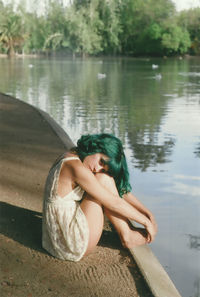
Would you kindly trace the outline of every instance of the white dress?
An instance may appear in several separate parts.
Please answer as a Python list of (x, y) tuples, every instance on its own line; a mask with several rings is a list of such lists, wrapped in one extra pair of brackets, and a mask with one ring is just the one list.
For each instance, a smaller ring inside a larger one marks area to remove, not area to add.
[(43, 208), (42, 233), (42, 246), (52, 255), (57, 258), (64, 260), (79, 261), (83, 256), (88, 246), (89, 234), (89, 230), (87, 220), (80, 206), (80, 201), (83, 197), (84, 191), (79, 185), (63, 198), (59, 197), (57, 193), (57, 187), (60, 171), (63, 163), (69, 160), (80, 159), (77, 157), (69, 157), (61, 160), (52, 167), (47, 178), (45, 189)]

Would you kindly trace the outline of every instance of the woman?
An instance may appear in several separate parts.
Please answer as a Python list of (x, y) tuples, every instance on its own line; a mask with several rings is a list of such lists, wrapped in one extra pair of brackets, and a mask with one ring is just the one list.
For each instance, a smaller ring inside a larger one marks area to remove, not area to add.
[[(78, 261), (85, 255), (89, 254), (97, 244), (102, 233), (103, 227), (104, 212), (117, 231), (124, 247), (128, 248), (152, 242), (157, 231), (156, 223), (151, 212), (130, 193), (131, 187), (129, 181), (129, 175), (126, 160), (121, 141), (113, 135), (107, 134), (84, 135), (77, 141), (77, 146), (68, 152), (54, 164), (50, 171), (46, 182), (43, 212), (43, 235), (42, 242), (43, 246), (49, 253), (58, 258), (65, 260)], [(129, 221), (134, 221), (144, 226), (144, 228), (134, 228)]]

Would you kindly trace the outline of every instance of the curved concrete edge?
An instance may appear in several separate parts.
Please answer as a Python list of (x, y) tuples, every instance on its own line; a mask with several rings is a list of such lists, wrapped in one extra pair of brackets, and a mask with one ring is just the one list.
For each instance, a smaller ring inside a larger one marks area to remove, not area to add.
[(66, 132), (61, 127), (48, 113), (33, 105), (18, 98), (16, 98), (8, 94), (2, 93), (0, 92), (1, 95), (6, 96), (13, 100), (17, 100), (20, 101), (21, 104), (23, 104), (27, 105), (38, 113), (49, 125), (52, 129), (52, 130), (60, 139), (62, 143), (63, 143), (67, 150), (75, 146), (74, 144)]
[(68, 150), (76, 145), (74, 145), (74, 144), (68, 135), (54, 119), (46, 112), (38, 108), (33, 106), (38, 112), (46, 121), (50, 126), (54, 132), (60, 139), (66, 148)]
[(130, 249), (129, 250), (142, 274), (147, 284), (155, 297), (181, 297), (180, 293), (178, 291), (172, 281), (163, 267), (155, 256), (152, 251), (148, 246), (144, 245), (145, 246), (141, 246)]

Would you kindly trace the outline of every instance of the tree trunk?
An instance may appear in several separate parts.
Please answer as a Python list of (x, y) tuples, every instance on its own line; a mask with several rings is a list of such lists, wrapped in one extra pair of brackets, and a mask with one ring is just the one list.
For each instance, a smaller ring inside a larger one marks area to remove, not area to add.
[(10, 44), (10, 46), (8, 50), (8, 56), (10, 57), (14, 57), (16, 55), (13, 44)]

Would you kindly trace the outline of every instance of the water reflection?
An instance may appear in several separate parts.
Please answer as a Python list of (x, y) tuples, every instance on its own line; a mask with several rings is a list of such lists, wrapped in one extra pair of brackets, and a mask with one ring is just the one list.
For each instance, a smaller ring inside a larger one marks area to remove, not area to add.
[(195, 156), (199, 158), (200, 158), (200, 142), (197, 146), (196, 150), (194, 152)]
[[(84, 134), (88, 132), (93, 133), (107, 131), (115, 134), (121, 138), (124, 143), (127, 143), (132, 152), (132, 161), (135, 166), (145, 171), (150, 166), (154, 166), (158, 163), (164, 163), (169, 161), (169, 157), (172, 152), (175, 140), (166, 136), (162, 144), (158, 144), (158, 135), (162, 119), (166, 112), (167, 104), (171, 97), (161, 96), (161, 90), (164, 84), (168, 91), (173, 88), (174, 81), (168, 77), (165, 83), (155, 81), (155, 79), (149, 79), (150, 75), (156, 72), (152, 71), (151, 62), (136, 60), (133, 65), (129, 60), (119, 59), (118, 62), (111, 60), (106, 60), (100, 63), (98, 60), (79, 60), (74, 63), (70, 61), (56, 61), (52, 60), (51, 62), (40, 60), (14, 60), (10, 60), (7, 67), (3, 67), (5, 71), (1, 79), (2, 91), (9, 89), (9, 93), (30, 103), (40, 107), (48, 112), (63, 126), (77, 126), (77, 121), (82, 121), (79, 124), (79, 133)], [(106, 78), (102, 80), (98, 79), (98, 73), (106, 73)], [(179, 67), (173, 74), (178, 75)], [(29, 67), (30, 63), (33, 67)], [(67, 120), (67, 124), (63, 123)], [(162, 67), (158, 70), (161, 71)]]
[[(113, 64), (111, 60), (100, 64), (91, 62), (78, 62), (78, 71), (74, 65), (69, 65), (69, 73), (74, 75), (75, 79), (69, 76), (65, 79), (68, 83), (68, 94), (70, 94), (70, 105), (67, 114), (71, 124), (76, 124), (76, 120), (81, 118), (81, 122), (79, 128), (81, 128), (80, 134), (97, 132), (102, 132), (109, 129), (109, 132), (114, 133), (120, 137), (124, 143), (127, 142), (132, 151), (132, 160), (135, 165), (145, 171), (150, 166), (154, 166), (158, 163), (168, 162), (175, 140), (166, 136), (162, 144), (158, 144), (158, 135), (162, 119), (166, 112), (167, 102), (171, 99), (160, 95), (160, 85), (154, 80), (148, 79), (149, 73), (153, 71), (150, 66), (136, 61), (132, 66), (123, 60)], [(106, 73), (106, 79), (102, 80), (97, 79), (98, 73)], [(140, 71), (140, 75), (138, 75), (138, 67)], [(66, 104), (69, 104), (68, 100)]]
[(189, 247), (192, 249), (200, 250), (200, 236), (189, 234), (188, 233), (189, 241)]
[[(174, 112), (173, 125), (179, 125), (179, 118), (182, 111), (179, 103), (174, 104), (175, 100), (179, 101), (183, 97), (188, 109), (192, 106), (191, 116), (198, 124), (199, 111), (199, 97), (200, 89), (199, 85), (200, 67), (195, 60), (168, 60), (132, 59), (124, 59), (94, 59), (82, 60), (36, 59), (0, 59), (0, 88), (2, 92), (8, 93), (25, 101), (37, 106), (50, 113), (56, 121), (60, 123), (65, 129), (74, 141), (82, 134), (89, 133), (111, 132), (119, 136), (131, 152), (130, 159), (135, 167), (145, 171), (152, 167), (169, 162), (177, 139), (177, 133), (164, 133), (162, 128), (170, 113)], [(200, 157), (200, 146), (198, 142), (193, 150), (196, 157)], [(104, 79), (98, 79), (99, 72), (105, 74)], [(162, 74), (162, 79), (156, 81), (155, 76)], [(152, 69), (153, 64), (158, 65), (158, 69)], [(196, 117), (194, 110), (197, 106)], [(186, 127), (182, 124), (183, 130)]]
[[(134, 143), (132, 140), (132, 146), (135, 162), (136, 163), (135, 168), (139, 168), (143, 171), (147, 170), (150, 167), (154, 167), (159, 163), (164, 163), (169, 162), (168, 156), (170, 156), (172, 152), (172, 148), (173, 148), (175, 142), (173, 139), (166, 141), (164, 141), (163, 145), (153, 145), (153, 143), (147, 144), (143, 144), (137, 143), (137, 138), (135, 139), (134, 137)], [(130, 139), (131, 139), (130, 133), (129, 135)]]
[(199, 297), (200, 295), (200, 278), (197, 278), (194, 283), (195, 292), (194, 297)]

